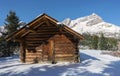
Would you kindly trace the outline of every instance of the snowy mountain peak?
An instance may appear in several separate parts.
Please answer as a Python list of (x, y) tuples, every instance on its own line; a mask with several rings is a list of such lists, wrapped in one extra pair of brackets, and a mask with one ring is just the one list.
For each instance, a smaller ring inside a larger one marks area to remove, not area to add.
[(97, 17), (101, 17), (95, 13), (91, 13), (93, 14), (91, 16)]
[(86, 25), (89, 26), (97, 24), (101, 22), (103, 22), (102, 18), (96, 14), (94, 13), (90, 15), (85, 17), (79, 18), (77, 19), (79, 23), (80, 22), (86, 22)]
[(65, 19), (62, 23), (66, 25), (66, 24), (69, 25), (70, 25), (71, 21), (71, 20), (72, 19), (69, 18)]
[(107, 37), (109, 37), (120, 38), (120, 27), (110, 23), (105, 22), (100, 16), (94, 13), (93, 14), (83, 17), (78, 18), (74, 20), (72, 20), (69, 18), (65, 19), (62, 23), (66, 25), (79, 33), (86, 33), (95, 34), (100, 35), (98, 34), (102, 33)]

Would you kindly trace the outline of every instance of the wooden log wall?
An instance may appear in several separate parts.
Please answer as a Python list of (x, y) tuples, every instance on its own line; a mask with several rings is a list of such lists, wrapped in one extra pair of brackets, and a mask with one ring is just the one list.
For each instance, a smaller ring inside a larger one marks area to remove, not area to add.
[(42, 58), (42, 53), (40, 51), (32, 52), (27, 51), (26, 54), (26, 62), (29, 63), (37, 63), (41, 62)]
[(32, 32), (30, 33), (24, 37), (26, 42), (26, 62), (29, 63), (34, 63), (34, 60), (36, 59), (39, 61), (37, 62), (42, 62), (49, 61), (49, 43), (47, 43), (48, 39), (53, 36), (57, 33), (59, 32), (58, 28), (57, 28), (54, 26), (52, 26), (44, 25), (36, 29), (36, 32)]
[[(61, 31), (57, 28), (58, 27), (45, 25), (36, 29), (36, 32), (32, 32), (25, 36), (24, 37), (26, 45), (25, 47), (26, 51), (25, 60), (27, 63), (45, 62), (53, 61), (53, 60), (57, 62), (62, 61), (69, 61), (73, 62), (75, 61), (76, 49), (77, 51), (76, 44), (77, 42), (74, 41), (74, 37), (66, 32), (65, 31), (59, 32)], [(51, 40), (53, 41), (54, 45), (54, 47), (52, 44), (53, 50), (51, 53), (51, 43), (50, 45)], [(52, 55), (54, 56), (51, 56)]]
[(69, 40), (66, 36), (62, 34), (63, 35), (56, 35), (52, 38), (50, 38), (54, 40), (54, 43), (55, 47), (54, 45), (55, 55), (55, 60), (56, 62), (63, 61), (70, 61), (74, 62), (74, 58), (75, 46), (72, 41)]

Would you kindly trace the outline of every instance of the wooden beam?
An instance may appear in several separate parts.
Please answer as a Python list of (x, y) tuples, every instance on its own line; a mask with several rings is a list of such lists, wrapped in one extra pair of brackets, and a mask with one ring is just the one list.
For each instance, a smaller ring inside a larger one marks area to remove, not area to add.
[(77, 63), (80, 62), (80, 58), (78, 45), (78, 41), (77, 41), (75, 46), (76, 46), (75, 50), (76, 48), (74, 55), (75, 53), (74, 58), (75, 58), (74, 61), (75, 62)]
[(20, 58), (23, 63), (25, 63), (26, 54), (25, 45), (26, 47), (25, 42), (24, 40), (23, 40), (20, 44)]
[(30, 32), (28, 31), (24, 33), (23, 33), (20, 38), (21, 38), (28, 34)]
[(34, 30), (35, 29), (37, 28), (46, 22), (44, 21), (43, 21), (38, 24), (39, 25), (34, 26)]
[(51, 18), (47, 16), (45, 16), (46, 18), (50, 20), (50, 21), (55, 23), (56, 25), (57, 23), (57, 21), (52, 18)]
[(27, 42), (28, 41), (34, 41), (38, 40), (38, 41), (50, 39), (48, 38), (25, 38)]
[(44, 18), (44, 20), (47, 25), (47, 26), (51, 26), (47, 18)]

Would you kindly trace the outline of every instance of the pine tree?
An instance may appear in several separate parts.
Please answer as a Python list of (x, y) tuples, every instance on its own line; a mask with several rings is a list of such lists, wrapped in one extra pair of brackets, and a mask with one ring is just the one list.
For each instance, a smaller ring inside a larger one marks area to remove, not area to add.
[[(20, 22), (19, 18), (17, 17), (15, 12), (14, 11), (10, 11), (9, 14), (8, 13), (6, 20), (5, 18), (6, 23), (5, 21), (5, 25), (4, 29), (6, 30), (5, 35), (4, 37), (11, 34), (16, 31), (19, 26), (20, 26), (19, 22)], [(17, 48), (19, 44), (15, 42), (9, 41), (8, 42), (3, 40), (4, 42), (4, 46), (8, 48), (4, 48), (4, 52), (6, 53), (6, 56), (9, 56), (13, 54), (16, 48), (16, 46)]]
[(98, 41), (99, 37), (97, 35), (93, 35), (92, 37), (91, 46), (92, 49), (97, 49), (98, 47)]
[(6, 21), (5, 24), (5, 28), (7, 32), (8, 35), (16, 31), (19, 26), (20, 26), (19, 23), (20, 21), (18, 17), (17, 17), (15, 12), (14, 11), (10, 11), (9, 14), (8, 14), (6, 19), (4, 20)]
[(108, 50), (113, 50), (113, 51), (117, 50), (117, 44), (118, 40), (113, 38), (108, 38), (107, 41), (108, 46)]
[(104, 36), (102, 32), (101, 35), (99, 39), (98, 45), (98, 49), (103, 50), (107, 50), (107, 46), (108, 48), (107, 44), (107, 40)]
[(84, 33), (83, 35), (85, 39), (81, 41), (80, 40), (80, 44), (86, 46), (90, 46), (91, 41), (92, 37), (89, 33)]

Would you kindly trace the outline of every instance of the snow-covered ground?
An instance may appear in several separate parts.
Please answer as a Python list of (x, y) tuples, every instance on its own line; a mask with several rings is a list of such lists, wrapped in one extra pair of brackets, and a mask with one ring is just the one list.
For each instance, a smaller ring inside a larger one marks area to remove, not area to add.
[(80, 50), (81, 62), (82, 63), (65, 63), (49, 64), (24, 64), (19, 62), (19, 58), (17, 56), (2, 58), (0, 58), (0, 76), (120, 76), (120, 58), (115, 57), (108, 55), (103, 55), (102, 56), (101, 51), (95, 50), (97, 51), (93, 50), (82, 50), (81, 52)]

